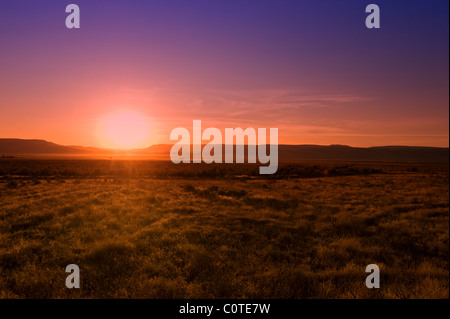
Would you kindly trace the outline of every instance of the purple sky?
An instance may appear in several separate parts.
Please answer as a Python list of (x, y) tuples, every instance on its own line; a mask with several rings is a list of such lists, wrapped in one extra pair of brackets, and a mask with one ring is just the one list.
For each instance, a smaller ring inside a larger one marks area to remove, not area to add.
[[(0, 4), (0, 137), (40, 138), (66, 145), (111, 146), (100, 137), (99, 123), (110, 114), (126, 110), (142, 117), (150, 124), (150, 131), (142, 146), (159, 143), (168, 143), (171, 130), (176, 127), (192, 128), (192, 120), (200, 119), (205, 127), (275, 127), (279, 128), (279, 142), (285, 144), (346, 144), (354, 146), (398, 145), (449, 146), (449, 1), (443, 1), (279, 1), (230, 0), (224, 1), (118, 1), (2, 0)], [(381, 29), (370, 30), (365, 27), (365, 6), (370, 3), (379, 4), (381, 11)], [(71, 3), (77, 3), (81, 10), (81, 29), (65, 28), (65, 6)]]

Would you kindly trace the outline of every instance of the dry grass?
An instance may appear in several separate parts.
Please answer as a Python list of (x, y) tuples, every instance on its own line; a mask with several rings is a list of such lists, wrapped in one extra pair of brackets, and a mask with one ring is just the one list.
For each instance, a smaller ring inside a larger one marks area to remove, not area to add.
[[(52, 162), (0, 161), (0, 169), (3, 173), (0, 183), (0, 298), (314, 298), (449, 298), (449, 202), (448, 166), (370, 165), (341, 166), (336, 169), (347, 173), (314, 175), (309, 172), (326, 172), (319, 166), (287, 166), (287, 174), (263, 180), (239, 168), (233, 176), (225, 172), (219, 179), (210, 172), (218, 168), (208, 167), (205, 174), (196, 166), (196, 173), (171, 174), (169, 168), (163, 168), (170, 178), (162, 178), (151, 169), (149, 174), (141, 172), (146, 163), (121, 163), (129, 173), (113, 174), (101, 170), (106, 164), (86, 161), (84, 167), (77, 161), (61, 163), (61, 170), (80, 172), (79, 176), (43, 175), (32, 167), (50, 170)], [(81, 289), (68, 290), (65, 286), (65, 266), (72, 263), (79, 264), (81, 271)], [(381, 289), (368, 290), (365, 286), (365, 266), (374, 263), (381, 267)], [(234, 178), (242, 173), (246, 178)]]

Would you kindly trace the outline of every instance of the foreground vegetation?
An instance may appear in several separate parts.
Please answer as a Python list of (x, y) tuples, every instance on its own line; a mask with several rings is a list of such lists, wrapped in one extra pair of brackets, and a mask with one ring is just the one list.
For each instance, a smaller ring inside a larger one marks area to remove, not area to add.
[[(179, 166), (167, 162), (123, 161), (38, 161), (18, 159), (0, 159), (0, 298), (449, 298), (449, 202), (448, 166), (431, 165), (348, 163), (282, 164), (277, 175), (261, 177), (257, 173), (257, 167), (249, 165), (216, 166), (200, 165)], [(74, 263), (79, 265), (81, 272), (81, 289), (66, 289), (65, 284), (65, 266)], [(376, 263), (381, 268), (381, 288), (369, 290), (365, 285), (365, 266)]]

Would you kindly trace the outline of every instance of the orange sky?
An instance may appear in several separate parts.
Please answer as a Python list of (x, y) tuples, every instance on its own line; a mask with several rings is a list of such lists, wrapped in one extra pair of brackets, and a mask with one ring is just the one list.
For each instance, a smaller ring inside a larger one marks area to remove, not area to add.
[(45, 139), (59, 144), (107, 147), (119, 147), (117, 140), (106, 138), (105, 119), (119, 112), (135, 113), (148, 124), (146, 136), (135, 143), (136, 148), (168, 142), (171, 130), (177, 127), (192, 129), (192, 120), (201, 119), (203, 127), (216, 127), (222, 130), (226, 127), (278, 127), (280, 144), (345, 144), (353, 146), (409, 145), (449, 147), (448, 36), (448, 1), (436, 1), (433, 5), (413, 3), (408, 7), (382, 0), (384, 13), (382, 29), (369, 31), (364, 25), (365, 12), (355, 3), (321, 5), (315, 2), (301, 3), (261, 1), (258, 7), (235, 1), (214, 4), (202, 1), (189, 6), (179, 3), (173, 5), (116, 2), (103, 11), (105, 3), (80, 0), (78, 4), (83, 12), (81, 30), (70, 30), (64, 27), (65, 7), (55, 1), (40, 5), (30, 1), (27, 7), (10, 1), (0, 3), (0, 137)]

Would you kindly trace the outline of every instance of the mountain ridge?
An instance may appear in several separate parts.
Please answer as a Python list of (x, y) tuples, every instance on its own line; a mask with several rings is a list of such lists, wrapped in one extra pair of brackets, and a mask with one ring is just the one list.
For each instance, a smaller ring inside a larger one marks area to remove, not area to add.
[[(280, 161), (315, 160), (369, 161), (404, 162), (445, 163), (449, 163), (449, 148), (441, 147), (417, 146), (389, 146), (355, 147), (337, 144), (329, 145), (325, 145), (303, 144), (299, 145), (285, 144), (278, 145)], [(78, 146), (66, 146), (40, 139), (0, 138), (0, 156), (22, 156), (45, 155), (56, 155), (63, 156), (67, 155), (78, 156), (100, 155), (111, 156), (150, 156), (161, 157), (169, 159), (170, 150), (173, 144), (155, 144), (145, 148), (125, 150)]]

